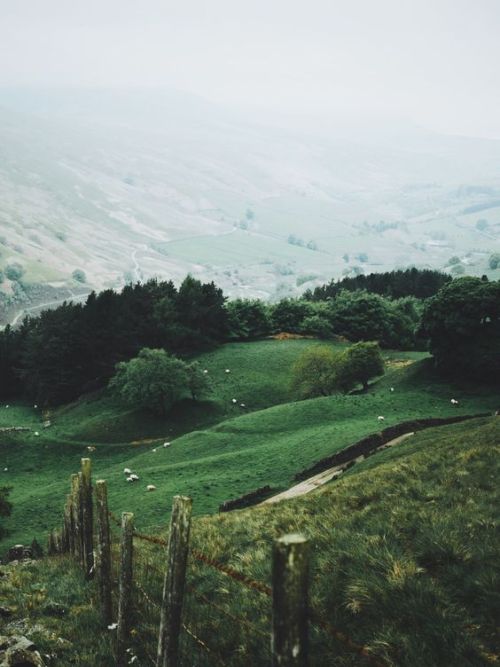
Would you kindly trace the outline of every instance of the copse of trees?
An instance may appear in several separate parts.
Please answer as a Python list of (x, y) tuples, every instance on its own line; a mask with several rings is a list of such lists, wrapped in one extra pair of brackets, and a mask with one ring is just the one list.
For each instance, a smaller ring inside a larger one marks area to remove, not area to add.
[(429, 348), (434, 357), (436, 368), (450, 375), (496, 381), (500, 376), (500, 281), (492, 282), (472, 277), (465, 277), (456, 280), (442, 288), (438, 294), (428, 301), (424, 309), (421, 335), (429, 339)]
[(368, 380), (383, 375), (385, 371), (383, 359), (378, 344), (374, 342), (362, 342), (349, 347), (343, 351), (335, 351), (326, 346), (319, 346), (311, 348), (302, 353), (292, 368), (291, 389), (301, 398), (310, 398), (320, 396), (326, 396), (339, 392), (346, 393), (361, 384), (364, 389), (368, 389)]
[(320, 301), (335, 297), (342, 291), (346, 290), (351, 291), (364, 290), (394, 299), (411, 296), (421, 299), (429, 298), (434, 295), (446, 284), (452, 279), (449, 275), (435, 270), (411, 268), (412, 269), (401, 270), (379, 273), (372, 273), (367, 275), (361, 274), (354, 277), (346, 277), (338, 281), (331, 280), (328, 284), (316, 287), (313, 291), (309, 290), (305, 292), (304, 297), (312, 301)]

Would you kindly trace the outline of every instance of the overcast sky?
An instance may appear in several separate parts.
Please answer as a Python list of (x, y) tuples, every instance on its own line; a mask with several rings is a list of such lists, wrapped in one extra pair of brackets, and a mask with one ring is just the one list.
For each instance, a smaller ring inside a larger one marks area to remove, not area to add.
[(257, 107), (268, 114), (291, 110), (301, 113), (396, 115), (437, 131), (500, 138), (500, 0), (70, 0), (0, 0), (0, 85), (39, 84), (172, 86), (221, 103), (249, 108)]

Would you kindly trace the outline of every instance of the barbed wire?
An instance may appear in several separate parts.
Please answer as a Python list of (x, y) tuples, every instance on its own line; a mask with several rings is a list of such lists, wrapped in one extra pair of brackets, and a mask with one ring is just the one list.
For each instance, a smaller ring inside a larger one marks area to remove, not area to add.
[(236, 616), (221, 606), (216, 604), (203, 594), (196, 590), (194, 586), (188, 584), (186, 589), (190, 592), (199, 600), (211, 607), (217, 610), (232, 620), (246, 627), (263, 637), (270, 640), (271, 635), (262, 630), (246, 619), (240, 616)]
[(213, 651), (208, 645), (191, 630), (186, 624), (182, 623), (182, 627), (185, 631), (197, 645), (205, 651), (222, 667), (226, 667), (226, 664), (218, 654)]
[[(258, 591), (268, 597), (272, 597), (272, 588), (268, 585), (261, 581), (256, 580), (241, 572), (210, 557), (198, 550), (191, 548), (190, 553), (196, 560), (224, 574), (249, 589)], [(366, 646), (358, 644), (347, 635), (337, 628), (321, 618), (318, 612), (314, 609), (310, 609), (310, 618), (312, 623), (354, 652), (364, 657), (375, 667), (386, 667), (386, 663), (372, 654)], [(133, 532), (140, 539), (157, 544), (167, 545), (167, 541), (156, 537)], [(119, 525), (122, 523), (110, 512), (109, 513), (111, 518)]]
[(272, 596), (272, 588), (263, 582), (254, 579), (235, 569), (230, 566), (224, 565), (195, 549), (191, 549), (190, 552), (197, 561), (209, 566), (237, 581), (246, 587), (257, 591), (270, 597)]

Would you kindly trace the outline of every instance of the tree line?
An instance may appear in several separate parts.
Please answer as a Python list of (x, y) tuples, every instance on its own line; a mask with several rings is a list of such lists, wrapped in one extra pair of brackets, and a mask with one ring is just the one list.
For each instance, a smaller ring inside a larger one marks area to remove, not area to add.
[[(488, 377), (500, 372), (500, 283), (477, 278), (459, 278), (452, 280), (442, 273), (413, 270), (381, 274), (383, 283), (394, 286), (403, 274), (408, 274), (420, 293), (423, 284), (432, 275), (434, 293), (424, 299), (411, 292), (408, 282), (406, 296), (392, 297), (361, 288), (351, 289), (355, 283), (338, 282), (344, 287), (325, 297), (285, 299), (273, 304), (251, 299), (226, 300), (221, 290), (213, 283), (203, 283), (189, 276), (177, 287), (170, 281), (151, 280), (143, 284), (128, 285), (120, 292), (109, 290), (90, 295), (85, 304), (68, 303), (35, 317), (27, 317), (18, 329), (7, 328), (0, 335), (0, 398), (26, 397), (41, 405), (69, 402), (82, 394), (105, 386), (113, 375), (117, 364), (134, 358), (145, 348), (165, 350), (169, 354), (185, 359), (203, 350), (231, 340), (250, 340), (282, 332), (296, 333), (326, 339), (342, 337), (352, 342), (375, 341), (385, 348), (427, 349), (428, 343), (438, 366), (448, 373), (479, 374)], [(187, 388), (201, 382), (197, 373), (185, 369)]]

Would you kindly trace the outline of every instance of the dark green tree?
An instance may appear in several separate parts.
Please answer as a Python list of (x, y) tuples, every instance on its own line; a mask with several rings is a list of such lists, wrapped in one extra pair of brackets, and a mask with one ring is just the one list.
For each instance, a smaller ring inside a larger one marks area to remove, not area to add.
[(376, 342), (360, 342), (351, 346), (343, 353), (338, 361), (337, 368), (337, 380), (338, 386), (347, 391), (353, 388), (358, 384), (362, 384), (365, 391), (368, 387), (368, 381), (373, 378), (383, 375), (385, 371), (384, 363), (379, 346)]
[(116, 368), (116, 373), (109, 383), (109, 387), (126, 403), (134, 407), (147, 409), (157, 414), (164, 415), (185, 395), (188, 388), (188, 375), (185, 363), (171, 356), (162, 349), (155, 349), (143, 348), (137, 357), (127, 362), (120, 362)]
[(487, 282), (475, 277), (465, 277), (456, 280), (442, 288), (439, 293), (428, 301), (424, 309), (422, 324), (422, 335), (429, 340), (429, 348), (434, 357), (437, 368), (451, 375), (497, 380), (500, 376), (500, 281)]
[(291, 389), (301, 398), (310, 398), (320, 396), (327, 396), (335, 392), (338, 386), (337, 378), (337, 374), (339, 355), (330, 348), (326, 346), (314, 346), (303, 352), (292, 367)]
[[(10, 516), (12, 509), (12, 505), (9, 500), (10, 487), (0, 487), (0, 517), (6, 517)], [(4, 537), (6, 532), (4, 528), (0, 522), (0, 539)]]

